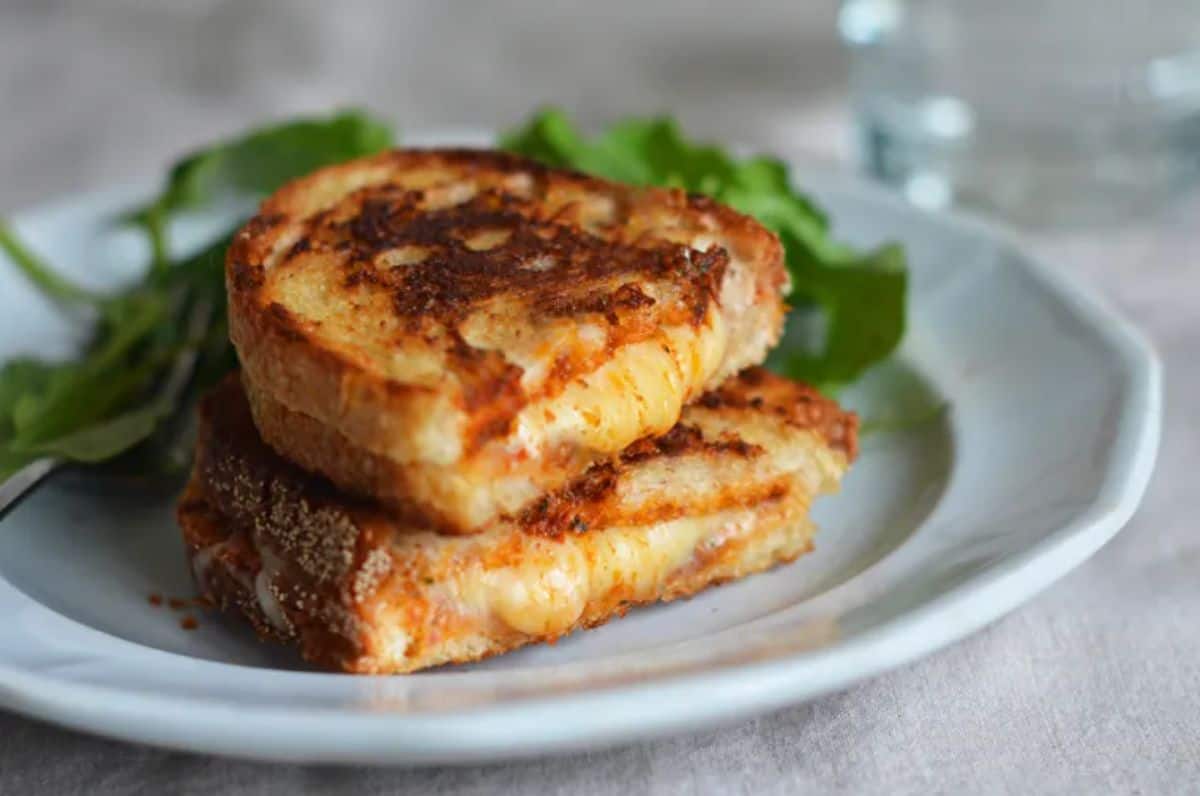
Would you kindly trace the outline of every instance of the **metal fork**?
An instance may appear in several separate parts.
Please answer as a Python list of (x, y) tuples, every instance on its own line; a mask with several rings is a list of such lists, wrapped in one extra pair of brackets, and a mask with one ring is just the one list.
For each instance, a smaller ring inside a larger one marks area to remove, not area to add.
[[(0, 485), (0, 522), (4, 519), (12, 510), (40, 484), (51, 475), (70, 463), (58, 457), (46, 456), (33, 461), (14, 473)], [(176, 404), (194, 374), (200, 355), (199, 346), (191, 346), (176, 359), (161, 387), (157, 398), (171, 405)], [(207, 328), (213, 313), (213, 303), (203, 299), (196, 302), (192, 307), (187, 320), (187, 336), (189, 340), (199, 338)]]

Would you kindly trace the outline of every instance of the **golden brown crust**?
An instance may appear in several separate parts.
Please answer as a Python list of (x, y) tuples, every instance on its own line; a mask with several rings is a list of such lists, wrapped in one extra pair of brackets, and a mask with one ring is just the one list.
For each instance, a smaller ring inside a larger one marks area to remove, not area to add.
[[(460, 531), (454, 517), (439, 513), (438, 506), (469, 501), (487, 489), (496, 489), (504, 514), (534, 532), (552, 535), (615, 523), (638, 524), (671, 519), (685, 513), (729, 509), (749, 499), (779, 493), (779, 484), (793, 477), (791, 473), (757, 474), (755, 487), (749, 490), (743, 481), (731, 476), (725, 484), (704, 488), (702, 495), (680, 489), (676, 500), (658, 499), (646, 510), (631, 511), (617, 493), (616, 484), (649, 459), (687, 456), (720, 462), (728, 473), (731, 461), (742, 459), (752, 471), (755, 459), (765, 455), (763, 448), (730, 433), (705, 433), (697, 424), (714, 415), (751, 414), (776, 418), (794, 429), (816, 433), (828, 447), (853, 459), (857, 450), (857, 418), (808, 386), (779, 377), (761, 368), (749, 368), (701, 397), (665, 435), (640, 439), (616, 456), (592, 463), (563, 459), (558, 466), (535, 471), (542, 476), (531, 480), (532, 489), (505, 488), (504, 473), (470, 471), (471, 464), (445, 467), (399, 463), (354, 446), (344, 436), (306, 416), (291, 411), (260, 391), (242, 374), (257, 430), (269, 441), (293, 434), (297, 441), (283, 448), (289, 459), (310, 472), (324, 471), (348, 494), (381, 498), (396, 515), (418, 526), (431, 524), (443, 532)], [(417, 504), (410, 501), (413, 494), (437, 495), (438, 499)], [(582, 473), (570, 478), (560, 477), (586, 466)]]
[(446, 533), (465, 533), (479, 530), (462, 524), (461, 515), (444, 512), (442, 506), (461, 506), (490, 494), (489, 507), (501, 514), (516, 512), (538, 494), (561, 487), (568, 476), (589, 464), (576, 450), (545, 453), (547, 466), (528, 469), (512, 484), (504, 471), (489, 469), (487, 460), (471, 460), (455, 465), (418, 464), (398, 461), (352, 444), (346, 436), (302, 413), (292, 411), (256, 386), (243, 372), (243, 382), (258, 433), (278, 447), (281, 454), (310, 472), (323, 472), (346, 493), (380, 500), (396, 515), (418, 524), (433, 526)]
[[(233, 523), (214, 509), (197, 479), (192, 478), (176, 511), (197, 587), (206, 600), (223, 611), (239, 614), (247, 619), (262, 639), (283, 643), (296, 643), (303, 658), (329, 669), (354, 671), (361, 667), (368, 630), (362, 617), (334, 584), (313, 585), (313, 579), (292, 567), (278, 574), (268, 583), (260, 583), (263, 561), (253, 534)], [(267, 611), (260, 589), (270, 589), (268, 599), (279, 605), (310, 605), (309, 609)]]
[(746, 410), (769, 413), (795, 428), (811, 430), (819, 434), (830, 448), (841, 451), (851, 460), (856, 458), (858, 450), (858, 420), (856, 414), (841, 409), (836, 403), (813, 388), (773, 374), (764, 368), (752, 366), (698, 398), (697, 405), (709, 410)]
[[(576, 495), (581, 511), (591, 511), (594, 525), (562, 529), (543, 516), (525, 528), (513, 522), (470, 537), (445, 537), (396, 518), (369, 501), (347, 497), (327, 482), (279, 458), (258, 437), (244, 396), (234, 376), (202, 401), (195, 468), (178, 513), (201, 592), (223, 607), (244, 613), (263, 636), (295, 642), (307, 659), (327, 668), (360, 672), (408, 671), (441, 663), (473, 660), (605, 622), (634, 604), (686, 596), (715, 583), (758, 571), (807, 551), (812, 531), (805, 518), (811, 497), (834, 486), (848, 460), (812, 430), (797, 430), (764, 406), (696, 410), (692, 421), (660, 440), (639, 443), (614, 465), (615, 481), (591, 496)], [(773, 460), (782, 447), (786, 459), (810, 458), (823, 478), (781, 474)], [(681, 468), (688, 468), (679, 480), (702, 486), (681, 498), (670, 494)], [(778, 377), (749, 379), (760, 389)], [(730, 396), (744, 389), (731, 384)]]
[[(652, 308), (658, 303), (627, 279), (669, 279), (682, 286), (683, 301), (654, 310), (658, 324), (700, 319), (716, 296), (730, 253), (716, 245), (696, 251), (637, 215), (651, 210), (679, 225), (679, 234), (717, 228), (734, 236), (740, 245), (767, 260), (774, 288), (783, 283), (780, 245), (768, 231), (749, 218), (707, 198), (674, 190), (625, 186), (565, 170), (551, 169), (526, 158), (488, 150), (398, 150), (369, 159), (332, 167), (291, 183), (268, 200), (235, 240), (228, 254), (230, 290), (241, 296), (262, 293), (271, 279), (270, 269), (286, 269), (300, 258), (326, 254), (337, 262), (344, 287), (369, 284), (388, 294), (392, 311), (405, 320), (405, 331), (453, 326), (477, 306), (499, 296), (522, 298), (531, 308), (547, 316), (595, 314), (618, 326), (624, 312)], [(382, 178), (341, 196), (312, 214), (310, 193), (316, 184), (353, 176), (365, 169), (392, 176), (416, 169), (445, 171), (449, 175), (481, 181), (461, 203), (445, 204), (425, 191)], [(282, 232), (303, 218), (303, 230), (281, 254)], [(399, 251), (410, 253), (402, 267), (380, 267), (379, 258)], [(513, 178), (529, 181), (527, 189), (514, 188)], [(630, 329), (618, 328), (615, 346)], [(554, 258), (552, 267), (538, 258)]]
[[(580, 630), (594, 629), (640, 605), (688, 598), (700, 592), (793, 561), (812, 550), (813, 528), (800, 508), (773, 503), (765, 504), (746, 532), (727, 541), (698, 549), (693, 559), (673, 573), (652, 597), (640, 594), (631, 582), (621, 582), (589, 601), (571, 625), (540, 635), (495, 625), (484, 628), (476, 621), (457, 615), (423, 596), (410, 580), (388, 583), (389, 600), (408, 597), (403, 623), (420, 631), (413, 635), (402, 657), (387, 650), (386, 628), (370, 627), (371, 605), (349, 610), (352, 624), (329, 622), (302, 608), (287, 610), (290, 625), (282, 631), (267, 618), (250, 584), (262, 570), (260, 560), (249, 556), (213, 558), (198, 583), (207, 598), (224, 611), (242, 614), (265, 640), (295, 644), (304, 659), (322, 668), (356, 674), (402, 674), (440, 665), (476, 662), (537, 643), (550, 643)], [(192, 500), (176, 512), (193, 562), (199, 552), (189, 540), (232, 526), (206, 502)], [(290, 607), (289, 593), (313, 594), (290, 586), (286, 576), (274, 578), (281, 603)], [(230, 536), (237, 544), (251, 537), (236, 529)]]
[[(765, 461), (768, 451), (734, 431), (714, 431), (707, 421), (714, 414), (737, 422), (738, 416), (774, 417), (791, 428), (816, 434), (830, 450), (841, 452), (850, 461), (857, 455), (857, 417), (807, 385), (796, 383), (756, 366), (745, 370), (699, 398), (694, 406), (685, 408), (681, 421), (664, 435), (640, 439), (613, 458), (593, 464), (583, 474), (534, 500), (518, 515), (517, 521), (531, 532), (554, 534), (616, 524), (640, 525), (673, 519), (688, 513), (701, 514), (754, 505), (760, 501), (783, 497), (796, 473), (771, 471)], [(633, 511), (621, 500), (616, 487), (649, 461), (685, 456), (705, 461), (713, 471), (722, 470), (726, 477), (697, 494), (683, 491), (676, 500), (659, 498), (643, 510)], [(736, 477), (730, 463), (741, 460), (756, 473), (752, 487)]]
[[(683, 404), (736, 369), (761, 360), (781, 329), (786, 274), (779, 242), (755, 221), (705, 199), (669, 190), (633, 188), (553, 169), (504, 153), (460, 150), (395, 151), (327, 169), (285, 186), (236, 237), (226, 260), (231, 336), (254, 386), (282, 407), (330, 427), (357, 447), (402, 463), (450, 465), (472, 458), (508, 458), (517, 447), (531, 474), (566, 447), (579, 448), (565, 459), (580, 466), (643, 435), (668, 429)], [(530, 431), (555, 400), (626, 349), (651, 342), (668, 354), (649, 370), (666, 371), (661, 389), (671, 391), (655, 414), (606, 434), (586, 417), (546, 432)], [(429, 518), (472, 531), (501, 511), (501, 506), (474, 516), (450, 517), (457, 509), (432, 497)], [(271, 444), (294, 459), (318, 460), (301, 449), (306, 435), (265, 430)], [(371, 493), (386, 498), (405, 491), (400, 483)]]

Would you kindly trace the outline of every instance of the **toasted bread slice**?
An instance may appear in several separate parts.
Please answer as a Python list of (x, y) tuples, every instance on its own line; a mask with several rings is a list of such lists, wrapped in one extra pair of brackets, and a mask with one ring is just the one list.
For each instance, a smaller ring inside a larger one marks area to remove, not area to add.
[[(472, 532), (576, 474), (596, 459), (673, 426), (685, 404), (745, 366), (760, 363), (780, 333), (786, 277), (781, 246), (771, 233), (752, 220), (707, 199), (675, 191), (613, 184), (494, 151), (398, 151), (322, 170), (290, 184), (269, 199), (236, 238), (227, 259), (230, 327), (262, 434), (275, 449), (353, 491), (405, 508), (446, 530)], [(365, 452), (367, 465), (345, 451)]]
[(200, 592), (217, 604), (243, 613), (264, 636), (297, 644), (304, 657), (323, 667), (352, 672), (405, 672), (445, 663), (475, 660), (605, 622), (635, 604), (673, 599), (789, 561), (810, 549), (812, 530), (807, 515), (811, 499), (836, 487), (855, 451), (856, 419), (808, 389), (755, 369), (736, 377), (688, 408), (679, 424), (660, 438), (641, 441), (505, 522), (474, 536), (447, 536), (400, 521), (373, 502), (344, 495), (326, 481), (280, 458), (258, 438), (239, 382), (229, 379), (202, 402), (196, 468), (177, 510)]

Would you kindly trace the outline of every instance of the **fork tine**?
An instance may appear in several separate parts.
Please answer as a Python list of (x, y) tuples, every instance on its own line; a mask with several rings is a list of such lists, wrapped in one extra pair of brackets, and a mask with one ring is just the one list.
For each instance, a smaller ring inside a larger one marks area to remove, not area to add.
[(49, 475), (63, 465), (62, 460), (54, 457), (45, 457), (35, 460), (26, 465), (0, 484), (0, 522), (40, 483)]

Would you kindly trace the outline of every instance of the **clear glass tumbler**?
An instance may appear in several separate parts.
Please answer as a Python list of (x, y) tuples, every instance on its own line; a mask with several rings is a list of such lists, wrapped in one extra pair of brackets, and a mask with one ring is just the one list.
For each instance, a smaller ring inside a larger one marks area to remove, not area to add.
[(862, 159), (869, 172), (900, 187), (913, 202), (934, 209), (960, 200), (987, 205), (1021, 221), (1099, 221), (1137, 212), (1194, 183), (1200, 170), (1200, 0), (844, 0), (839, 15), (839, 31), (854, 55), (852, 77)]

